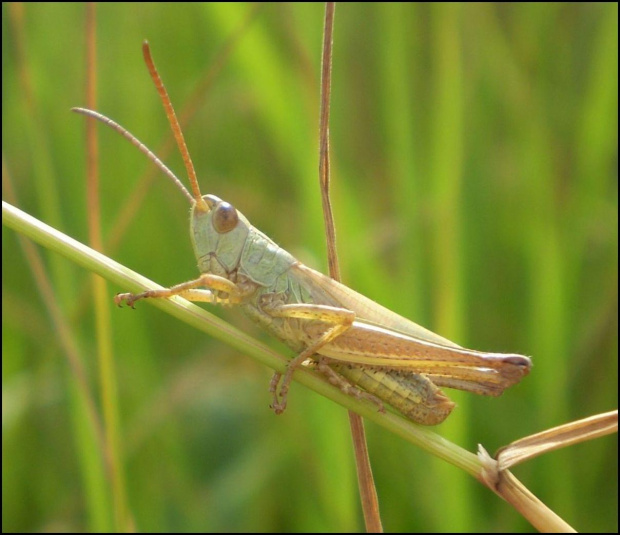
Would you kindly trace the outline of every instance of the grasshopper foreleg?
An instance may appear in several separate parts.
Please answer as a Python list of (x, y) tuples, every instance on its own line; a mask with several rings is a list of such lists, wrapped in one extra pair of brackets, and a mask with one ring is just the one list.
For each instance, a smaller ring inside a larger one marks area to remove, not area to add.
[(270, 384), (270, 391), (273, 395), (273, 402), (271, 406), (277, 414), (282, 413), (286, 407), (286, 398), (294, 372), (306, 360), (314, 355), (325, 345), (331, 342), (351, 327), (356, 316), (354, 312), (342, 308), (312, 304), (295, 304), (275, 305), (263, 304), (263, 310), (271, 316), (289, 319), (301, 319), (324, 322), (331, 325), (317, 340), (313, 342), (288, 364), (284, 375), (278, 373), (274, 374)]
[[(166, 289), (154, 290), (148, 290), (139, 294), (125, 293), (117, 294), (114, 299), (116, 304), (119, 306), (124, 302), (133, 308), (136, 301), (147, 298), (167, 298), (178, 295), (192, 301), (198, 301), (214, 303), (223, 303), (227, 304), (238, 303), (242, 297), (243, 293), (237, 284), (221, 276), (210, 274), (203, 274), (197, 279), (178, 284)], [(220, 292), (227, 294), (227, 298), (221, 298), (216, 294)], [(209, 289), (197, 289), (201, 287)]]

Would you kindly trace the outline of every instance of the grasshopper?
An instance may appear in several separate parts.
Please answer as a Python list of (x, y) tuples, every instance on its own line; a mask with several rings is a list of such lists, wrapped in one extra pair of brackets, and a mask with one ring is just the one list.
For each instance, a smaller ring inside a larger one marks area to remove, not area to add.
[(128, 139), (144, 153), (180, 188), (191, 204), (190, 233), (200, 274), (198, 278), (161, 290), (150, 290), (138, 294), (122, 293), (115, 296), (115, 303), (133, 306), (136, 301), (147, 298), (167, 298), (178, 295), (192, 301), (238, 306), (253, 321), (288, 345), (298, 355), (290, 361), (284, 374), (275, 373), (270, 385), (275, 413), (285, 410), (288, 389), (295, 370), (301, 365), (312, 364), (332, 382), (351, 395), (371, 399), (383, 410), (383, 401), (416, 423), (428, 425), (440, 424), (450, 414), (455, 405), (439, 388), (448, 387), (496, 397), (530, 372), (531, 362), (528, 357), (515, 354), (489, 353), (465, 349), (382, 306), (342, 284), (304, 265), (251, 224), (246, 217), (231, 204), (211, 194), (203, 196), (169, 98), (152, 61), (147, 42), (143, 47), (146, 62), (161, 98), (187, 167), (192, 194), (181, 182), (146, 146), (120, 125), (95, 111), (77, 107), (72, 110), (107, 124)]

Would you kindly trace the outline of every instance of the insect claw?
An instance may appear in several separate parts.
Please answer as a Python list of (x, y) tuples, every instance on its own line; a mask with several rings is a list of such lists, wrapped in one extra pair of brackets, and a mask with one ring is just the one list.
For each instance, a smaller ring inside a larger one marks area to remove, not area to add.
[(274, 411), (276, 415), (282, 414), (285, 411), (286, 407), (286, 402), (281, 402), (275, 401), (268, 407)]
[(134, 294), (128, 293), (118, 293), (114, 298), (114, 302), (119, 308), (123, 308), (123, 301), (134, 310), (135, 308), (134, 304), (136, 300)]

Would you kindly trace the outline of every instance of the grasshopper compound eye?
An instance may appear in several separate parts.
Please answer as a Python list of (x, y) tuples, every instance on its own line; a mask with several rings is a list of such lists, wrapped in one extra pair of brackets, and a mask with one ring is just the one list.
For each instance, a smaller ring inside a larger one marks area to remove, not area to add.
[(216, 231), (221, 234), (224, 234), (229, 232), (235, 228), (239, 220), (237, 211), (234, 206), (222, 200), (214, 209), (213, 218), (213, 225)]

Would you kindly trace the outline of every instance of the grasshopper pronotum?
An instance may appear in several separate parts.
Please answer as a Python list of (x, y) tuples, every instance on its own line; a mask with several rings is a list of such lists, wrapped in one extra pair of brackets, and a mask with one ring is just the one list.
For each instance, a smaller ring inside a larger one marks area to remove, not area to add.
[(285, 409), (287, 392), (295, 369), (307, 361), (311, 362), (334, 383), (353, 395), (372, 398), (382, 409), (384, 401), (415, 422), (428, 425), (440, 424), (452, 411), (454, 404), (439, 388), (443, 386), (473, 392), (477, 394), (497, 396), (530, 372), (531, 362), (528, 357), (514, 354), (488, 353), (465, 349), (368, 299), (344, 285), (304, 265), (253, 226), (234, 206), (213, 195), (202, 195), (170, 101), (152, 61), (146, 42), (143, 47), (146, 62), (162, 100), (188, 170), (192, 194), (188, 191), (169, 169), (148, 149), (123, 127), (99, 113), (81, 108), (73, 108), (77, 112), (98, 119), (118, 131), (132, 142), (175, 182), (191, 202), (191, 238), (201, 274), (197, 279), (181, 283), (164, 290), (152, 290), (137, 294), (118, 294), (115, 299), (119, 305), (125, 302), (130, 305), (143, 298), (165, 298), (177, 295), (193, 301), (238, 305), (252, 320), (291, 347), (298, 355), (290, 362), (283, 378), (277, 372), (271, 382), (274, 409), (278, 414)]

